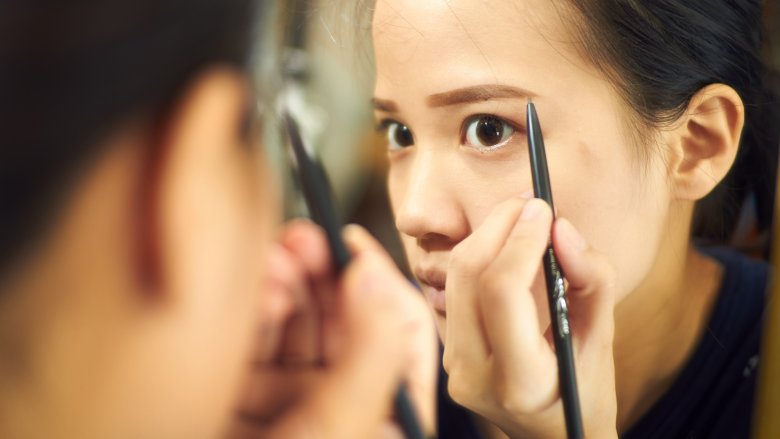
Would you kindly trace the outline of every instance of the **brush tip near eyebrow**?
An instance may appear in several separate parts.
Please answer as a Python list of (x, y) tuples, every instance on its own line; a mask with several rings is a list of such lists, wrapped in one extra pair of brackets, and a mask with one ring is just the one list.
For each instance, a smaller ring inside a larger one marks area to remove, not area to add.
[(538, 118), (535, 106), (530, 97), (526, 107), (526, 120), (529, 125), (528, 129), (530, 129), (534, 126), (538, 126)]

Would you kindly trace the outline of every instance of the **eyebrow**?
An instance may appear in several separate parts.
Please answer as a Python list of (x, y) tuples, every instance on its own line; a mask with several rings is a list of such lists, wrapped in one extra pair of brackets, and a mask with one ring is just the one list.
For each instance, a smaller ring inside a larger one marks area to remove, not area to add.
[(528, 99), (534, 97), (533, 93), (523, 89), (507, 85), (491, 84), (484, 84), (482, 85), (470, 86), (432, 95), (427, 98), (427, 102), (430, 107), (435, 107), (446, 106), (505, 98), (521, 98)]
[(377, 110), (390, 113), (398, 112), (398, 105), (394, 101), (376, 98), (372, 98), (371, 101), (372, 106)]
[[(493, 99), (515, 98), (530, 99), (536, 95), (522, 88), (498, 84), (481, 84), (452, 90), (431, 95), (426, 100), (428, 107), (439, 107), (485, 101)], [(398, 106), (394, 101), (376, 98), (372, 98), (371, 102), (375, 109), (386, 112), (391, 113), (398, 111)]]

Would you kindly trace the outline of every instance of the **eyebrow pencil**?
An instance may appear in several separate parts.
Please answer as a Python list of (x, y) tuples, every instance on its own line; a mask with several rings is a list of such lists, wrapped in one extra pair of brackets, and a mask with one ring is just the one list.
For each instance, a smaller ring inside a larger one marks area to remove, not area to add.
[[(351, 258), (348, 250), (340, 234), (341, 225), (336, 212), (329, 182), (327, 175), (321, 163), (308, 154), (305, 148), (296, 121), (288, 114), (284, 112), (283, 117), (295, 161), (295, 172), (312, 219), (324, 229), (335, 268), (340, 273), (349, 263)], [(424, 439), (424, 435), (412, 403), (404, 386), (400, 385), (395, 395), (394, 402), (395, 414), (406, 439)]]
[[(543, 257), (543, 262), (554, 344), (557, 358), (560, 391), (563, 404), (568, 439), (582, 439), (584, 436), (575, 370), (573, 351), (563, 274), (558, 264), (551, 242), (550, 241)], [(528, 143), (534, 192), (535, 197), (544, 200), (554, 211), (554, 207), (545, 151), (539, 120), (533, 102), (528, 102), (527, 107), (527, 119)]]

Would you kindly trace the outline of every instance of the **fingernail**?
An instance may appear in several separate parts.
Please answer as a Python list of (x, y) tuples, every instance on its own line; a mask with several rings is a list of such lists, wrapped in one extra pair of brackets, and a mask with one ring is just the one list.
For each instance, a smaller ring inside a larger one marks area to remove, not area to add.
[(342, 228), (342, 237), (346, 240), (350, 240), (359, 238), (360, 232), (360, 227), (354, 224), (348, 224)]
[(529, 200), (532, 198), (533, 198), (534, 194), (532, 190), (527, 190), (523, 192), (519, 195), (519, 197), (520, 199)]
[(563, 237), (567, 244), (579, 251), (584, 250), (587, 246), (587, 242), (571, 223), (567, 219), (562, 219), (558, 221), (562, 222), (559, 227), (561, 233), (563, 231)]
[(362, 251), (369, 247), (370, 247), (371, 235), (361, 226), (354, 224), (349, 224), (342, 229), (342, 237), (352, 251)]
[(536, 219), (541, 213), (544, 205), (544, 201), (537, 199), (530, 199), (524, 206), (521, 214), (520, 219), (524, 221), (530, 221)]

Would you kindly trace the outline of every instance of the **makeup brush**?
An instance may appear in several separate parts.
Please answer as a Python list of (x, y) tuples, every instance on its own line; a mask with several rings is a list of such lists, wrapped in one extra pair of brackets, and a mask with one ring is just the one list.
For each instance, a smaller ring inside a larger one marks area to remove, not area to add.
[[(584, 436), (575, 370), (571, 331), (569, 321), (563, 274), (559, 266), (551, 242), (547, 248), (543, 257), (543, 261), (554, 344), (557, 358), (560, 391), (563, 404), (567, 434), (569, 439), (580, 439)], [(544, 200), (554, 211), (554, 207), (544, 144), (537, 112), (533, 103), (529, 101), (527, 109), (528, 144), (535, 197)]]
[[(294, 160), (294, 170), (311, 216), (314, 221), (324, 229), (336, 271), (340, 274), (350, 262), (350, 254), (341, 236), (341, 225), (336, 212), (329, 182), (327, 175), (321, 163), (308, 154), (304, 146), (299, 129), (295, 121), (286, 111), (283, 115), (284, 123), (289, 138)], [(395, 395), (394, 402), (395, 414), (406, 439), (425, 439), (424, 435), (412, 403), (404, 386), (400, 385)]]

